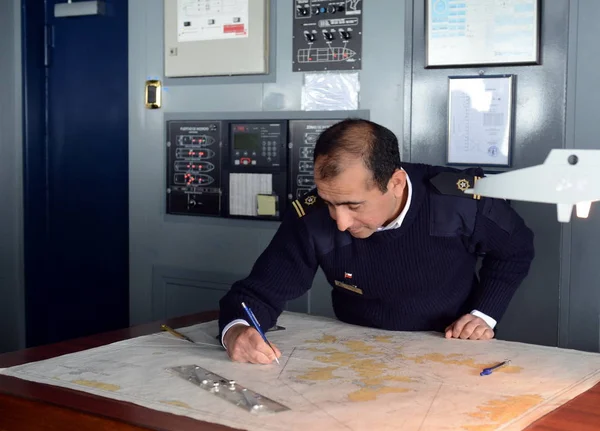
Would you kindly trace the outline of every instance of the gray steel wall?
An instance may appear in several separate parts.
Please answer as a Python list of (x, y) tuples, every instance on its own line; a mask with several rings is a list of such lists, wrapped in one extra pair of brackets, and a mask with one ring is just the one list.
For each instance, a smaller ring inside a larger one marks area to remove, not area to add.
[[(572, 223), (564, 227), (562, 246), (561, 250), (562, 260), (560, 331), (560, 345), (571, 348), (594, 351), (599, 351), (600, 345), (600, 264), (600, 203), (594, 203), (588, 219), (573, 219)], [(598, 46), (600, 31), (597, 20), (600, 15), (600, 3), (596, 0), (572, 0), (570, 19), (569, 69), (567, 95), (567, 115), (566, 148), (600, 149), (600, 127), (598, 103), (600, 92), (598, 85), (598, 72), (600, 68), (600, 50)]]
[[(513, 169), (542, 163), (550, 149), (564, 147), (565, 125), (569, 7), (569, 0), (543, 1), (542, 14), (541, 49), (541, 65), (531, 66), (424, 69), (425, 52), (424, 1), (414, 1), (412, 39), (406, 46), (412, 50), (411, 59), (407, 56), (407, 85), (412, 84), (412, 94), (409, 120), (404, 135), (411, 144), (404, 147), (404, 154), (414, 161), (436, 164), (444, 164), (446, 160), (447, 114), (447, 81), (449, 75), (476, 75), (481, 69), (486, 75), (497, 74), (516, 74), (516, 102), (513, 150)], [(524, 218), (535, 234), (536, 257), (529, 275), (515, 296), (497, 331), (498, 338), (551, 345), (557, 345), (560, 266), (561, 225), (556, 221), (556, 210), (555, 206), (518, 202), (513, 202), (513, 206)]]
[(0, 198), (2, 207), (0, 211), (0, 352), (15, 350), (23, 346), (24, 338), (24, 315), (22, 280), (22, 133), (21, 106), (21, 71), (20, 0), (5, 0), (0, 3), (0, 93), (3, 99), (0, 105)]
[[(218, 299), (232, 281), (248, 272), (255, 260), (271, 239), (277, 227), (276, 223), (165, 216), (164, 191), (164, 115), (176, 113), (198, 113), (198, 117), (220, 113), (239, 116), (240, 112), (299, 111), (303, 74), (291, 72), (291, 31), (284, 31), (292, 22), (292, 1), (271, 0), (274, 6), (272, 18), (274, 61), (274, 69), (267, 78), (217, 78), (168, 80), (162, 110), (148, 111), (143, 108), (143, 85), (146, 78), (163, 76), (162, 34), (163, 0), (129, 0), (130, 16), (130, 241), (131, 320), (134, 324), (164, 315), (173, 315), (215, 307)], [(404, 2), (396, 0), (377, 0), (378, 7), (367, 6), (364, 24), (364, 52), (361, 76), (361, 109), (370, 110), (370, 118), (387, 126), (402, 137), (403, 88)], [(307, 311), (310, 304), (311, 311), (328, 315), (331, 311), (329, 292), (324, 286), (323, 276), (318, 276), (310, 298), (305, 297), (290, 306), (294, 310)]]
[[(299, 110), (302, 76), (290, 72), (291, 35), (281, 28), (291, 22), (291, 2), (278, 2), (275, 15), (277, 24), (275, 71), (263, 79), (221, 78), (175, 80), (168, 82), (163, 109), (149, 112), (143, 108), (143, 82), (150, 77), (162, 77), (162, 0), (130, 0), (130, 91), (131, 295), (132, 324), (169, 314), (176, 314), (211, 307), (231, 280), (244, 275), (273, 235), (277, 224), (209, 219), (168, 218), (163, 214), (164, 113), (228, 113)], [(600, 3), (595, 0), (543, 0), (542, 66), (483, 68), (486, 73), (500, 72), (517, 74), (517, 122), (514, 165), (520, 167), (541, 163), (549, 150), (557, 147), (599, 148), (600, 123), (597, 119), (597, 71), (600, 65), (597, 44), (600, 34), (595, 18), (600, 15)], [(553, 206), (514, 203), (535, 231), (538, 254), (531, 275), (511, 305), (498, 334), (503, 338), (598, 351), (600, 303), (600, 265), (600, 209), (594, 204), (589, 220), (574, 219), (570, 225), (558, 225)], [(403, 152), (405, 160), (444, 163), (446, 75), (474, 72), (470, 69), (428, 70), (423, 69), (423, 3), (392, 0), (379, 0), (377, 9), (366, 5), (364, 67), (361, 73), (361, 109), (370, 109), (370, 118), (391, 128), (400, 136), (404, 135)], [(22, 347), (23, 334), (22, 265), (22, 225), (20, 0), (0, 2), (0, 88), (6, 102), (0, 105), (0, 195), (3, 201), (0, 223), (0, 352)], [(291, 308), (330, 315), (329, 292), (320, 276), (310, 297), (299, 300)], [(405, 42), (404, 22), (406, 22), (406, 59), (402, 48)], [(535, 121), (527, 120), (532, 113)]]
[[(132, 323), (214, 307), (217, 299), (232, 281), (248, 272), (255, 259), (271, 238), (278, 224), (268, 223), (164, 216), (164, 115), (177, 113), (207, 115), (219, 114), (241, 116), (245, 112), (290, 111), (299, 110), (302, 75), (290, 72), (291, 33), (282, 29), (291, 23), (292, 1), (277, 1), (273, 28), (276, 32), (274, 70), (268, 77), (167, 80), (163, 110), (149, 111), (142, 108), (144, 79), (162, 76), (162, 0), (130, 0), (130, 79), (131, 307)], [(598, 61), (596, 44), (598, 30), (593, 17), (598, 15), (598, 3), (593, 0), (562, 0), (542, 1), (542, 64), (538, 66), (425, 70), (424, 65), (424, 1), (377, 0), (377, 8), (370, 1), (365, 5), (364, 65), (361, 75), (361, 109), (370, 110), (370, 118), (387, 126), (403, 137), (404, 160), (441, 164), (445, 162), (447, 75), (473, 74), (481, 69), (486, 73), (513, 73), (517, 75), (517, 102), (513, 167), (518, 168), (542, 163), (550, 149), (570, 145), (585, 148), (596, 145), (599, 123), (596, 119), (594, 75)], [(554, 206), (514, 202), (515, 207), (535, 231), (537, 255), (530, 275), (514, 299), (498, 331), (500, 338), (550, 345), (574, 346), (591, 350), (598, 349), (598, 297), (595, 240), (600, 236), (594, 207), (590, 220), (574, 222), (566, 226), (558, 224)], [(310, 296), (292, 304), (291, 309), (331, 315), (329, 290), (319, 275)]]
[[(600, 64), (597, 42), (600, 31), (595, 20), (600, 14), (600, 3), (594, 0), (542, 0), (542, 63), (538, 66), (512, 67), (495, 67), (424, 70), (424, 5), (420, 0), (407, 4), (407, 15), (413, 15), (412, 32), (407, 27), (407, 42), (406, 81), (413, 93), (407, 95), (404, 157), (413, 161), (441, 164), (445, 162), (447, 99), (446, 92), (448, 75), (463, 75), (476, 74), (481, 70), (486, 74), (511, 73), (516, 75), (516, 119), (513, 168), (521, 168), (542, 163), (551, 148), (576, 148), (599, 149), (600, 124), (597, 119), (597, 71)], [(599, 350), (600, 292), (598, 259), (600, 255), (600, 208), (594, 205), (588, 220), (574, 218), (570, 224), (557, 223), (555, 205), (514, 202), (514, 206), (535, 232), (536, 257), (530, 274), (513, 300), (498, 330), (498, 338), (594, 351)]]

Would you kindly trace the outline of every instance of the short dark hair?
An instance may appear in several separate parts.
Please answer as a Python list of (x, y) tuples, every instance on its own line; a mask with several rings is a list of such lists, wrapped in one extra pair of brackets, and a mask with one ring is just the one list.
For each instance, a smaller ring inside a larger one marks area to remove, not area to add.
[(350, 118), (335, 124), (324, 131), (317, 140), (314, 151), (314, 163), (321, 156), (325, 157), (323, 164), (319, 167), (318, 176), (323, 179), (333, 178), (341, 173), (348, 160), (348, 156), (362, 159), (364, 165), (372, 174), (374, 182), (382, 192), (386, 192), (388, 182), (396, 170), (401, 168), (398, 140), (393, 132), (383, 126), (367, 120)]

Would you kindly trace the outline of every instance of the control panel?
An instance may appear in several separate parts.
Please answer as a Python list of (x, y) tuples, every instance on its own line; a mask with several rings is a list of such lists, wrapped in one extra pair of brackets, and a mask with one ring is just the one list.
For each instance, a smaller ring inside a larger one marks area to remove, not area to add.
[(168, 214), (271, 220), (280, 220), (291, 202), (314, 188), (314, 148), (319, 137), (324, 130), (341, 120), (337, 119), (265, 120), (167, 120), (166, 125), (166, 205)]
[(338, 122), (340, 120), (292, 120), (289, 125), (290, 129), (290, 157), (289, 162), (291, 199), (297, 199), (314, 188), (314, 150), (317, 139), (324, 130)]
[(221, 181), (221, 122), (191, 121), (175, 121), (168, 124), (167, 133), (167, 206), (170, 213), (179, 214), (219, 215), (221, 211), (222, 186)]
[(223, 174), (227, 179), (227, 197), (224, 201), (224, 211), (228, 217), (271, 219), (279, 220), (287, 206), (287, 139), (288, 135), (287, 121), (273, 120), (261, 120), (253, 121), (229, 121), (224, 141), (230, 159), (224, 162)]
[(293, 35), (293, 71), (357, 70), (361, 68), (362, 48), (362, 21), (363, 17), (362, 0), (294, 0)]
[(282, 134), (282, 125), (279, 123), (232, 123), (230, 132), (231, 140), (231, 158), (235, 166), (244, 166), (264, 168), (269, 168), (281, 166), (281, 158), (285, 153), (285, 138)]

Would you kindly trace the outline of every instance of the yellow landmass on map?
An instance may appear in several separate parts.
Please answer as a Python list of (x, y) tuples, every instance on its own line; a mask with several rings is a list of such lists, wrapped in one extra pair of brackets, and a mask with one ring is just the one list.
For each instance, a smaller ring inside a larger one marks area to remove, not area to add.
[[(395, 382), (409, 383), (415, 381), (408, 376), (388, 375), (394, 368), (389, 364), (378, 359), (386, 353), (377, 349), (377, 346), (363, 340), (338, 341), (335, 336), (323, 335), (319, 340), (307, 340), (308, 343), (331, 344), (336, 342), (347, 349), (343, 350), (331, 347), (316, 347), (307, 349), (322, 354), (315, 357), (314, 360), (326, 365), (326, 367), (313, 367), (303, 374), (296, 377), (300, 380), (319, 381), (342, 378), (333, 374), (341, 368), (350, 369), (358, 376), (353, 382), (363, 387), (349, 394), (348, 399), (354, 402), (358, 402), (375, 400), (377, 396), (390, 393), (407, 393), (410, 389), (403, 387), (390, 386), (386, 384)], [(389, 342), (392, 336), (382, 336), (372, 339), (377, 342)]]
[(71, 383), (94, 388), (108, 391), (115, 392), (121, 389), (121, 387), (117, 385), (105, 383), (97, 381), (83, 380), (76, 380)]
[[(466, 357), (460, 354), (450, 354), (446, 355), (439, 353), (431, 353), (412, 357), (404, 355), (398, 355), (399, 359), (414, 361), (415, 363), (422, 364), (428, 362), (434, 362), (449, 365), (454, 365), (465, 366), (480, 371), (485, 368), (495, 365), (497, 363), (478, 363), (474, 360)], [(520, 373), (523, 369), (522, 367), (509, 365), (493, 371), (495, 373), (499, 372), (506, 373)]]
[(383, 352), (377, 350), (374, 346), (370, 345), (363, 341), (359, 340), (350, 340), (352, 341), (347, 341), (343, 343), (346, 347), (350, 349), (353, 353), (368, 354), (383, 354)]
[(161, 403), (169, 405), (191, 409), (191, 407), (187, 404), (183, 402), (175, 400), (162, 400)]
[(317, 367), (313, 367), (308, 369), (305, 374), (296, 377), (301, 380), (318, 381), (325, 381), (338, 378), (332, 374), (340, 367), (332, 366), (329, 367), (323, 367), (321, 368)]
[(392, 341), (392, 336), (390, 335), (386, 335), (384, 336), (375, 336), (374, 339), (375, 342), (384, 343), (391, 343)]
[(377, 396), (380, 395), (392, 393), (401, 393), (408, 392), (410, 389), (399, 387), (382, 387), (377, 389), (365, 388), (353, 392), (348, 395), (348, 399), (353, 402), (360, 402), (371, 401), (376, 400)]
[(320, 339), (312, 340), (306, 340), (306, 343), (312, 343), (327, 344), (331, 344), (336, 342), (337, 340), (338, 339), (334, 336), (324, 334)]
[(324, 348), (312, 347), (314, 348), (308, 348), (307, 350), (319, 353), (333, 353), (338, 352), (338, 350), (334, 348), (330, 347)]
[(462, 427), (468, 431), (491, 431), (497, 429), (498, 425), (503, 425), (520, 416), (543, 401), (543, 397), (534, 393), (533, 395), (509, 396), (502, 397), (501, 399), (492, 400), (481, 406), (477, 407), (478, 411), (467, 415), (473, 418), (493, 422), (493, 423), (478, 425), (466, 425)]
[(384, 375), (386, 376), (372, 377), (364, 381), (370, 385), (381, 385), (387, 382), (397, 382), (408, 383), (416, 381), (413, 378), (405, 376), (389, 375)]

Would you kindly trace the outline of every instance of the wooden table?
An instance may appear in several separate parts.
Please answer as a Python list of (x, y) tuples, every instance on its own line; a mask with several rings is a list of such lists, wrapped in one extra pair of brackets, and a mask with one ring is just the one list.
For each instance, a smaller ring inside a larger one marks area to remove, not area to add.
[[(0, 431), (58, 430), (63, 431), (115, 430), (122, 431), (144, 431), (149, 430), (172, 431), (212, 431), (233, 430), (231, 428), (145, 408), (137, 405), (59, 387), (37, 383), (0, 375)], [(215, 311), (165, 321), (142, 325), (122, 330), (31, 349), (0, 355), (0, 368), (4, 368), (54, 357), (156, 332), (162, 322), (176, 328), (213, 320), (218, 316)], [(545, 416), (526, 429), (529, 431), (581, 431), (600, 430), (600, 383), (598, 385)]]

